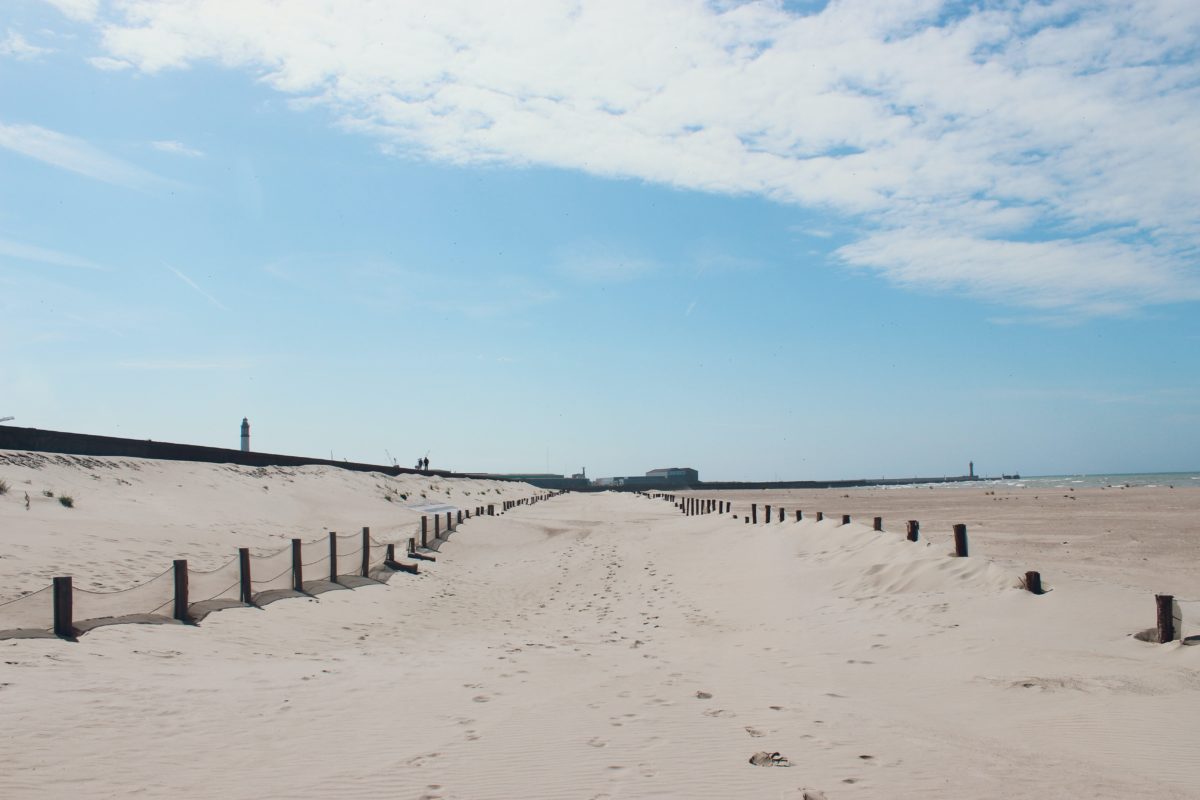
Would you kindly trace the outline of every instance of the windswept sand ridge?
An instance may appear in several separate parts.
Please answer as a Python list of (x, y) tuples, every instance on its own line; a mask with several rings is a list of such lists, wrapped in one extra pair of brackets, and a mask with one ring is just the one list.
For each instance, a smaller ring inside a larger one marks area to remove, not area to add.
[[(1196, 798), (1200, 766), (1191, 756), (1200, 740), (1189, 710), (1200, 700), (1200, 647), (1140, 643), (1128, 635), (1148, 622), (1141, 593), (1066, 575), (1042, 598), (999, 584), (1014, 572), (981, 558), (955, 562), (942, 547), (910, 544), (899, 534), (807, 522), (752, 526), (717, 515), (683, 517), (667, 503), (628, 495), (568, 495), (465, 525), (442, 546), (439, 558), (418, 576), (399, 575), (388, 585), (211, 616), (198, 628), (125, 626), (100, 629), (73, 645), (47, 639), (4, 643), (0, 680), (9, 737), (0, 759), (0, 795), (17, 797), (244, 797), (303, 796), (439, 798), (750, 797), (911, 797)], [(795, 766), (763, 769), (746, 762), (754, 751), (782, 752)]]
[(944, 551), (953, 550), (952, 525), (959, 522), (968, 525), (972, 553), (1018, 570), (1039, 570), (1051, 580), (1060, 575), (1112, 583), (1153, 593), (1171, 593), (1200, 600), (1200, 489), (1196, 487), (1156, 487), (1055, 489), (963, 484), (948, 486), (814, 490), (682, 492), (679, 496), (711, 497), (733, 502), (733, 513), (744, 516), (756, 502), (761, 516), (764, 505), (786, 509), (790, 521), (799, 507), (807, 517), (821, 511), (840, 522), (841, 514), (851, 514), (854, 521), (869, 524), (874, 516), (883, 516), (886, 530), (903, 532), (906, 519), (920, 520), (922, 538)]
[[(122, 590), (160, 574), (177, 558), (187, 558), (192, 569), (213, 569), (229, 560), (239, 547), (249, 547), (256, 556), (286, 547), (291, 539), (317, 540), (330, 530), (349, 534), (368, 526), (380, 542), (410, 536), (409, 529), (422, 513), (405, 508), (409, 504), (440, 502), (464, 509), (529, 496), (541, 491), (522, 483), (357, 472), (322, 466), (254, 468), (232, 465), (0, 451), (0, 479), (8, 483), (8, 493), (0, 496), (0, 529), (4, 530), (0, 564), (0, 602), (46, 587), (56, 575), (74, 575), (78, 587), (102, 592)], [(74, 508), (64, 508), (57, 499), (64, 494), (73, 498)]]

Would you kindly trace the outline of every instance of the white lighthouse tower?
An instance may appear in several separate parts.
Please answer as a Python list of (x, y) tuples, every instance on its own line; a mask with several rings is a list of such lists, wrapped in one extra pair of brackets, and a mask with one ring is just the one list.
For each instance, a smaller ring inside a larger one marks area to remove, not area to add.
[(242, 452), (249, 452), (250, 448), (250, 427), (247, 418), (243, 418), (241, 426), (241, 446), (240, 448)]

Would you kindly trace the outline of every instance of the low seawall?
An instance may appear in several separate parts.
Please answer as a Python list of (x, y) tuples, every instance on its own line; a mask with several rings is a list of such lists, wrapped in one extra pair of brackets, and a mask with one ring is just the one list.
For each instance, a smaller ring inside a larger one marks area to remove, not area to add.
[(396, 466), (379, 465), (277, 454), (165, 442), (162, 442), (8, 426), (0, 426), (0, 449), (58, 453), (79, 455), (238, 464), (252, 467), (323, 465), (357, 471), (386, 473), (390, 475), (409, 474), (435, 475), (445, 477), (465, 477), (459, 473), (437, 470), (418, 470)]

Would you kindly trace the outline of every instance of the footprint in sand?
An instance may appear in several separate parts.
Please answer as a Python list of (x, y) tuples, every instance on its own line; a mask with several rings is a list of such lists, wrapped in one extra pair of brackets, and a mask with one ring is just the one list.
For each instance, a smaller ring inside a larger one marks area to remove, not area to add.
[(754, 738), (760, 738), (766, 736), (766, 733), (753, 727), (748, 726), (744, 728), (750, 736)]
[(586, 743), (590, 746), (596, 748), (603, 748), (607, 746), (607, 741), (602, 739), (598, 737), (594, 737)]

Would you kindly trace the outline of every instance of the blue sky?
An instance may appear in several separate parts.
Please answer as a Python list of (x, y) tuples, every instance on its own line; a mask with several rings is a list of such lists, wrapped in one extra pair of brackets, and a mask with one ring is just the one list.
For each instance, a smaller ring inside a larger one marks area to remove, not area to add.
[(433, 465), (468, 470), (636, 474), (659, 466), (690, 465), (712, 480), (961, 474), (970, 458), (986, 474), (1200, 469), (1200, 180), (1200, 7), (1191, 2), (891, 3), (571, 2), (407, 4), (300, 0), (279, 4), (258, 0), (10, 0), (0, 10), (0, 412), (27, 426), (235, 447), (241, 417), (250, 417), (256, 450), (407, 464), (429, 451)]

